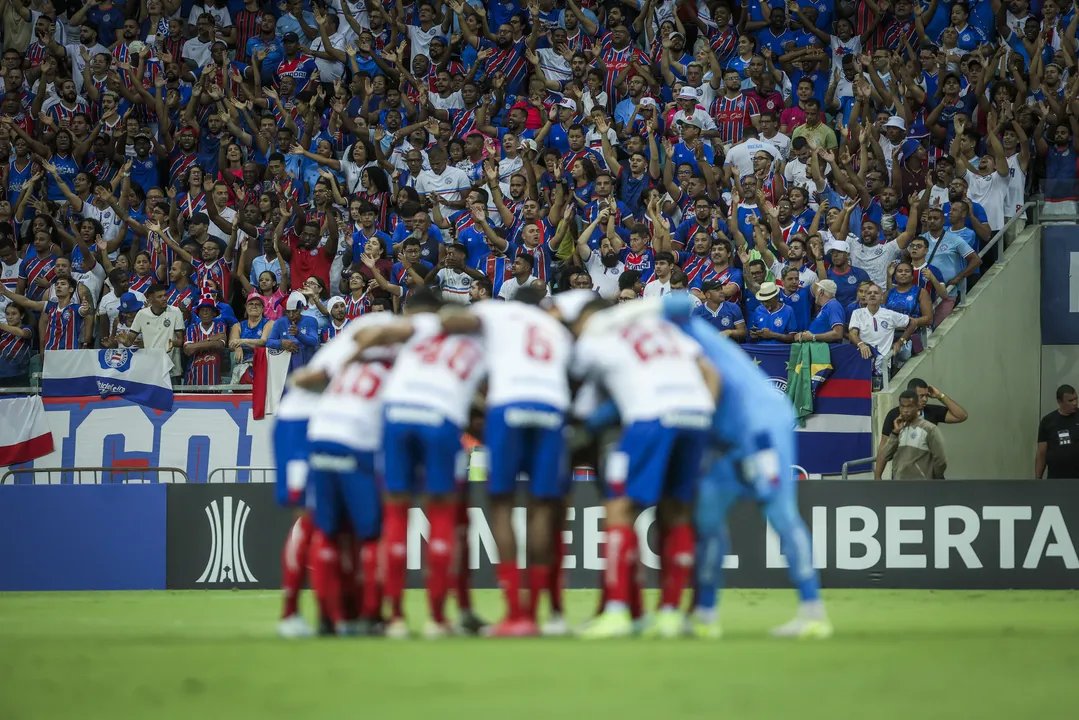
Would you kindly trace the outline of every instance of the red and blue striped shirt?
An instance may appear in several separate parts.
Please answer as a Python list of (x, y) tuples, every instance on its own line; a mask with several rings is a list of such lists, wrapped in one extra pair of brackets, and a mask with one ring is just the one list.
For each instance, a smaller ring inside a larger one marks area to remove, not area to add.
[[(219, 384), (221, 380), (222, 350), (212, 349), (198, 352), (190, 357), (189, 364), (186, 375), (186, 384), (191, 385), (212, 385)], [(215, 319), (207, 329), (199, 322), (194, 322), (188, 325), (186, 331), (186, 343), (205, 342), (215, 335), (226, 334), (226, 325), (223, 320)]]
[(47, 256), (36, 256), (23, 260), (20, 270), (20, 277), (25, 280), (25, 295), (29, 300), (40, 301), (45, 298), (48, 287), (39, 287), (35, 281), (42, 278), (51, 282), (55, 275), (55, 265), (57, 257), (51, 254)]
[(44, 312), (47, 317), (47, 322), (43, 344), (43, 350), (68, 350), (79, 349), (79, 337), (82, 325), (82, 317), (79, 313), (80, 304), (71, 299), (66, 305), (61, 306), (58, 301), (51, 301), (46, 304)]

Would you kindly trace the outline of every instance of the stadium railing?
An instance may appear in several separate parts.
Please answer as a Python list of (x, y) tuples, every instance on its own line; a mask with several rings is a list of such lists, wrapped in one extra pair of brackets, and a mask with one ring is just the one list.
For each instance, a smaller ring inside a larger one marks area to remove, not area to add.
[(870, 457), (854, 459), (844, 462), (841, 467), (841, 480), (847, 480), (850, 471), (854, 468), (865, 466), (871, 466), (876, 460), (876, 456), (870, 456)]
[(221, 467), (211, 470), (206, 480), (207, 484), (218, 483), (238, 483), (241, 473), (247, 473), (247, 483), (274, 483), (276, 476), (276, 468), (267, 466), (235, 466), (233, 467)]
[[(25, 476), (45, 475), (48, 482), (35, 484), (131, 484), (190, 483), (189, 475), (183, 469), (172, 467), (60, 467), (56, 468), (30, 468), (9, 470), (0, 479), (0, 485), (16, 484), (15, 478)], [(85, 482), (85, 474), (91, 474), (93, 478), (92, 482)], [(63, 482), (66, 475), (72, 478), (68, 483)], [(114, 479), (116, 475), (123, 476), (120, 480)], [(167, 479), (161, 479), (163, 474)], [(108, 482), (104, 480), (109, 475)]]
[[(1014, 235), (1008, 237), (1012, 230), (1018, 226), (1019, 221), (1028, 222), (1028, 211), (1031, 211), (1030, 224), (1039, 225), (1041, 220), (1043, 201), (1033, 200), (1025, 203), (1013, 217), (990, 240), (978, 253), (981, 258), (985, 258), (990, 251), (999, 243), (1001, 256), (1006, 251), (1009, 242), (1014, 239)], [(956, 308), (966, 307), (967, 303), (966, 283), (959, 288), (959, 299)], [(1051, 215), (1054, 221), (1066, 221), (1079, 219), (1079, 216), (1061, 215)]]

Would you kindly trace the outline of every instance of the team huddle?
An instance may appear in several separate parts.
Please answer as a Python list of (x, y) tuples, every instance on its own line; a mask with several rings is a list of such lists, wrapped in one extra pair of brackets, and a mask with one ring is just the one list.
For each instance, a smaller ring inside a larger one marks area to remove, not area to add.
[[(801, 604), (794, 619), (773, 632), (787, 637), (828, 637), (832, 630), (821, 602), (809, 535), (796, 506), (793, 410), (740, 348), (692, 313), (689, 299), (676, 295), (613, 306), (588, 290), (575, 290), (549, 298), (524, 287), (513, 301), (443, 307), (438, 297), (420, 290), (410, 295), (403, 317), (377, 312), (357, 319), (291, 376), (274, 431), (279, 499), (299, 512), (283, 552), (285, 599), (279, 632), (287, 638), (312, 634), (296, 603), (308, 566), (319, 607), (320, 633), (410, 636), (404, 613), (409, 508), (422, 500), (429, 523), (424, 563), (429, 614), (423, 634), (431, 639), (455, 632), (514, 637), (569, 634), (562, 598), (562, 532), (571, 485), (571, 456), (600, 458), (600, 437), (617, 436), (598, 463), (606, 500), (606, 561), (599, 614), (573, 632), (583, 638), (720, 636), (718, 597), (728, 544), (726, 514), (739, 498), (755, 501), (779, 536)], [(466, 432), (483, 439), (493, 531), (500, 561), (495, 568), (506, 606), (504, 619), (488, 627), (473, 611), (469, 591), (467, 533), (468, 458), (461, 440)], [(633, 526), (640, 510), (657, 506), (660, 601), (654, 613), (643, 609), (638, 539)], [(527, 493), (527, 568), (520, 568), (511, 519), (519, 488)], [(687, 588), (694, 589), (692, 613), (683, 613), (682, 600)], [(541, 625), (537, 607), (547, 593), (551, 610)], [(455, 625), (445, 610), (451, 593), (458, 607)]]

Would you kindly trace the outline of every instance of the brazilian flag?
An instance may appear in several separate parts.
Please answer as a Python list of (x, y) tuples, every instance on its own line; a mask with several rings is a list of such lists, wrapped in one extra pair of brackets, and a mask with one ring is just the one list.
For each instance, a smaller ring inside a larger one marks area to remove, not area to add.
[(820, 387), (833, 372), (829, 344), (814, 342), (812, 343), (795, 343), (791, 345), (790, 358), (787, 366), (788, 374), (786, 392), (795, 408), (797, 418), (800, 426), (804, 427), (806, 417), (814, 412), (814, 399)]

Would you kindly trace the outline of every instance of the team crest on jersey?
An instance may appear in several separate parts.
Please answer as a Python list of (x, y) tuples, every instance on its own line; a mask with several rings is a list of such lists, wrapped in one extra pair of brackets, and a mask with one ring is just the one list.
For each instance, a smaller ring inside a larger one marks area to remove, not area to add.
[(722, 318), (721, 319), (720, 324), (725, 327), (729, 326), (731, 322), (729, 317), (724, 317)]
[(800, 299), (799, 295), (793, 293), (790, 297), (791, 302), (798, 302)]
[(847, 280), (848, 284), (855, 284), (859, 281), (858, 280), (854, 275), (850, 275)]
[(880, 324), (882, 329), (887, 331), (890, 327), (890, 323), (886, 320), (881, 320)]
[(163, 325), (166, 329), (167, 328), (171, 326), (171, 320), (167, 318), (163, 320)]
[(773, 321), (776, 328), (781, 327), (782, 323), (782, 318), (777, 318)]
[(129, 368), (131, 359), (131, 353), (125, 349), (104, 349), (99, 352), (99, 364), (103, 370), (112, 369), (120, 372), (124, 372)]

